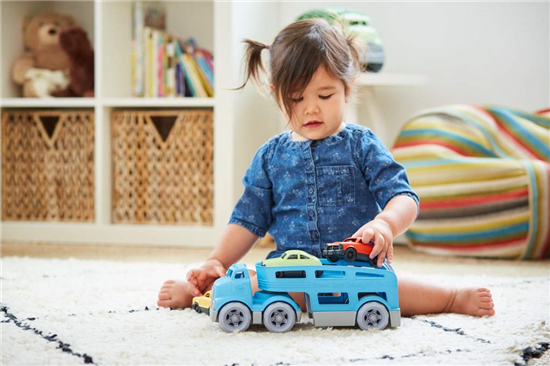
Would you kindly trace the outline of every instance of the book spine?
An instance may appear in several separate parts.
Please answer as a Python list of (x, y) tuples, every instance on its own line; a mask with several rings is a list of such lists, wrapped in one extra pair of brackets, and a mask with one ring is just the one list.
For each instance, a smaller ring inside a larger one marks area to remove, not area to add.
[(173, 98), (176, 94), (175, 90), (176, 86), (176, 72), (175, 68), (174, 49), (173, 41), (170, 37), (167, 43), (166, 47), (167, 61), (167, 72), (166, 79), (167, 91), (166, 95)]
[(192, 54), (190, 54), (190, 60), (195, 70), (197, 77), (200, 81), (202, 86), (205, 93), (205, 97), (211, 97), (213, 96), (213, 92), (211, 87), (209, 84), (208, 79), (200, 67), (195, 57), (194, 58)]
[(176, 54), (180, 62), (181, 69), (187, 86), (189, 87), (189, 91), (191, 95), (191, 96), (195, 96), (196, 92), (195, 87), (191, 81), (190, 77), (189, 72), (184, 61), (184, 55), (182, 51), (181, 47), (178, 41), (176, 39), (175, 44), (175, 46)]
[(143, 19), (143, 8), (141, 2), (133, 2), (133, 39), (132, 78), (132, 94), (137, 97), (143, 96), (143, 26), (144, 28)]
[(145, 48), (146, 52), (145, 71), (145, 97), (152, 97), (153, 95), (152, 71), (153, 65), (153, 52), (152, 48), (153, 44), (153, 37), (151, 28), (147, 27), (146, 26), (144, 34), (146, 44)]
[(200, 51), (199, 50), (196, 54), (197, 56), (197, 60), (201, 69), (204, 73), (210, 85), (213, 86), (213, 82), (214, 82), (213, 78), (213, 74), (208, 65), (205, 59), (204, 54)]
[(163, 71), (162, 86), (163, 84), (162, 92), (164, 97), (168, 96), (168, 59), (167, 48), (168, 40), (169, 36), (165, 33), (163, 35), (163, 52), (162, 59)]
[(158, 97), (158, 40), (159, 32), (155, 29), (151, 32), (153, 33), (152, 42), (152, 93), (151, 97)]
[(182, 80), (183, 76), (181, 68), (181, 65), (179, 61), (177, 61), (175, 66), (176, 86), (176, 95), (179, 96), (184, 96), (184, 92), (182, 88)]
[(165, 69), (164, 60), (164, 36), (162, 32), (159, 32), (158, 39), (158, 51), (157, 55), (158, 59), (157, 85), (157, 97), (164, 97), (164, 67)]

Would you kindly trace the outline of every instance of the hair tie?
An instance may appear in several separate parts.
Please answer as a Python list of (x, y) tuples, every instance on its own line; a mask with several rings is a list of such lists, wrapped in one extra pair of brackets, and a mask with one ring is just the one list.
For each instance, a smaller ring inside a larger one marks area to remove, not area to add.
[(270, 50), (270, 45), (265, 45), (265, 48), (269, 50)]

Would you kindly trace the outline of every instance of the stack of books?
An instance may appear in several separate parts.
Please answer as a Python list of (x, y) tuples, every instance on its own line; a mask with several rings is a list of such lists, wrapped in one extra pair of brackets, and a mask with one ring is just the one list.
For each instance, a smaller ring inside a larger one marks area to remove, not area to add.
[(132, 65), (132, 94), (137, 97), (199, 97), (204, 98), (213, 97), (214, 81), (213, 55), (210, 51), (198, 47), (195, 41), (191, 38), (185, 41), (177, 38), (165, 31), (165, 10), (162, 3), (134, 2), (133, 7), (133, 42)]

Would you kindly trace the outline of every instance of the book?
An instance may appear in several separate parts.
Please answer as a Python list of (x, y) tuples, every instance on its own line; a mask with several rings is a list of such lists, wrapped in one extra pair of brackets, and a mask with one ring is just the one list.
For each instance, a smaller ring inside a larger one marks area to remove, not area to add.
[(182, 80), (183, 78), (183, 74), (181, 68), (181, 64), (179, 60), (177, 60), (176, 63), (175, 67), (175, 71), (176, 81), (175, 79), (176, 87), (176, 95), (179, 96), (185, 96), (185, 93), (183, 89), (183, 84)]
[(165, 84), (164, 75), (165, 71), (164, 54), (165, 47), (164, 42), (164, 36), (163, 32), (158, 32), (157, 54), (157, 75), (156, 73), (157, 82), (156, 97), (164, 97), (164, 88)]
[(202, 51), (198, 50), (196, 52), (195, 51), (196, 59), (200, 67), (208, 81), (211, 86), (213, 87), (214, 81), (213, 76), (213, 72), (210, 68), (208, 64)]
[(194, 49), (191, 43), (186, 42), (182, 42), (181, 45), (184, 52), (184, 56), (185, 68), (189, 72), (190, 78), (193, 83), (199, 97), (207, 97), (209, 96), (207, 83), (204, 79), (198, 66), (195, 59), (194, 53)]
[(167, 63), (166, 82), (166, 96), (170, 97), (174, 97), (177, 95), (176, 88), (176, 67), (175, 52), (174, 47), (173, 40), (170, 36), (167, 41), (166, 48)]
[(208, 95), (203, 85), (199, 74), (194, 64), (194, 60), (190, 54), (184, 52), (183, 56), (184, 64), (185, 69), (192, 83), (195, 90), (195, 96), (203, 98), (208, 97)]
[(207, 49), (199, 49), (193, 37), (185, 42), (166, 32), (166, 11), (162, 2), (138, 1), (133, 4), (133, 18), (131, 68), (131, 85), (132, 95), (151, 98), (160, 97), (212, 97), (214, 88), (213, 56)]
[(195, 85), (191, 82), (189, 73), (186, 66), (184, 59), (184, 55), (179, 42), (176, 39), (175, 44), (175, 49), (177, 57), (179, 61), (181, 72), (191, 95), (196, 97), (197, 93), (195, 89)]
[(144, 91), (143, 95), (146, 97), (153, 97), (153, 84), (152, 80), (153, 64), (153, 30), (148, 27), (144, 27), (144, 48), (145, 52), (144, 69)]
[(158, 31), (154, 29), (152, 31), (152, 49), (151, 51), (152, 63), (151, 77), (152, 81), (152, 90), (150, 94), (151, 97), (157, 97), (158, 87)]
[(199, 65), (197, 61), (196, 56), (194, 58), (192, 53), (191, 56), (191, 61), (206, 93), (206, 97), (212, 97), (213, 95), (213, 89), (210, 83), (206, 74)]

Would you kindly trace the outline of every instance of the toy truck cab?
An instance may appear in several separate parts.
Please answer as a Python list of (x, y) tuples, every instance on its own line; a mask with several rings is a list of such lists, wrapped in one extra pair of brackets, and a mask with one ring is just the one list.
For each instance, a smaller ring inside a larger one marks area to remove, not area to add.
[(214, 284), (212, 292), (212, 299), (209, 316), (213, 322), (218, 322), (223, 330), (230, 332), (246, 330), (250, 324), (262, 324), (269, 330), (273, 332), (284, 332), (292, 328), (296, 322), (300, 321), (301, 309), (287, 293), (271, 293), (258, 290), (253, 297), (251, 285), (250, 276), (245, 264), (234, 264), (229, 269), (225, 277), (219, 278)]
[(242, 303), (246, 306), (250, 306), (252, 303), (252, 293), (249, 273), (245, 264), (234, 264), (228, 270), (225, 277), (219, 278), (215, 283), (212, 289), (212, 300), (210, 310), (210, 316), (213, 321), (217, 320), (218, 311), (227, 303), (236, 300)]

